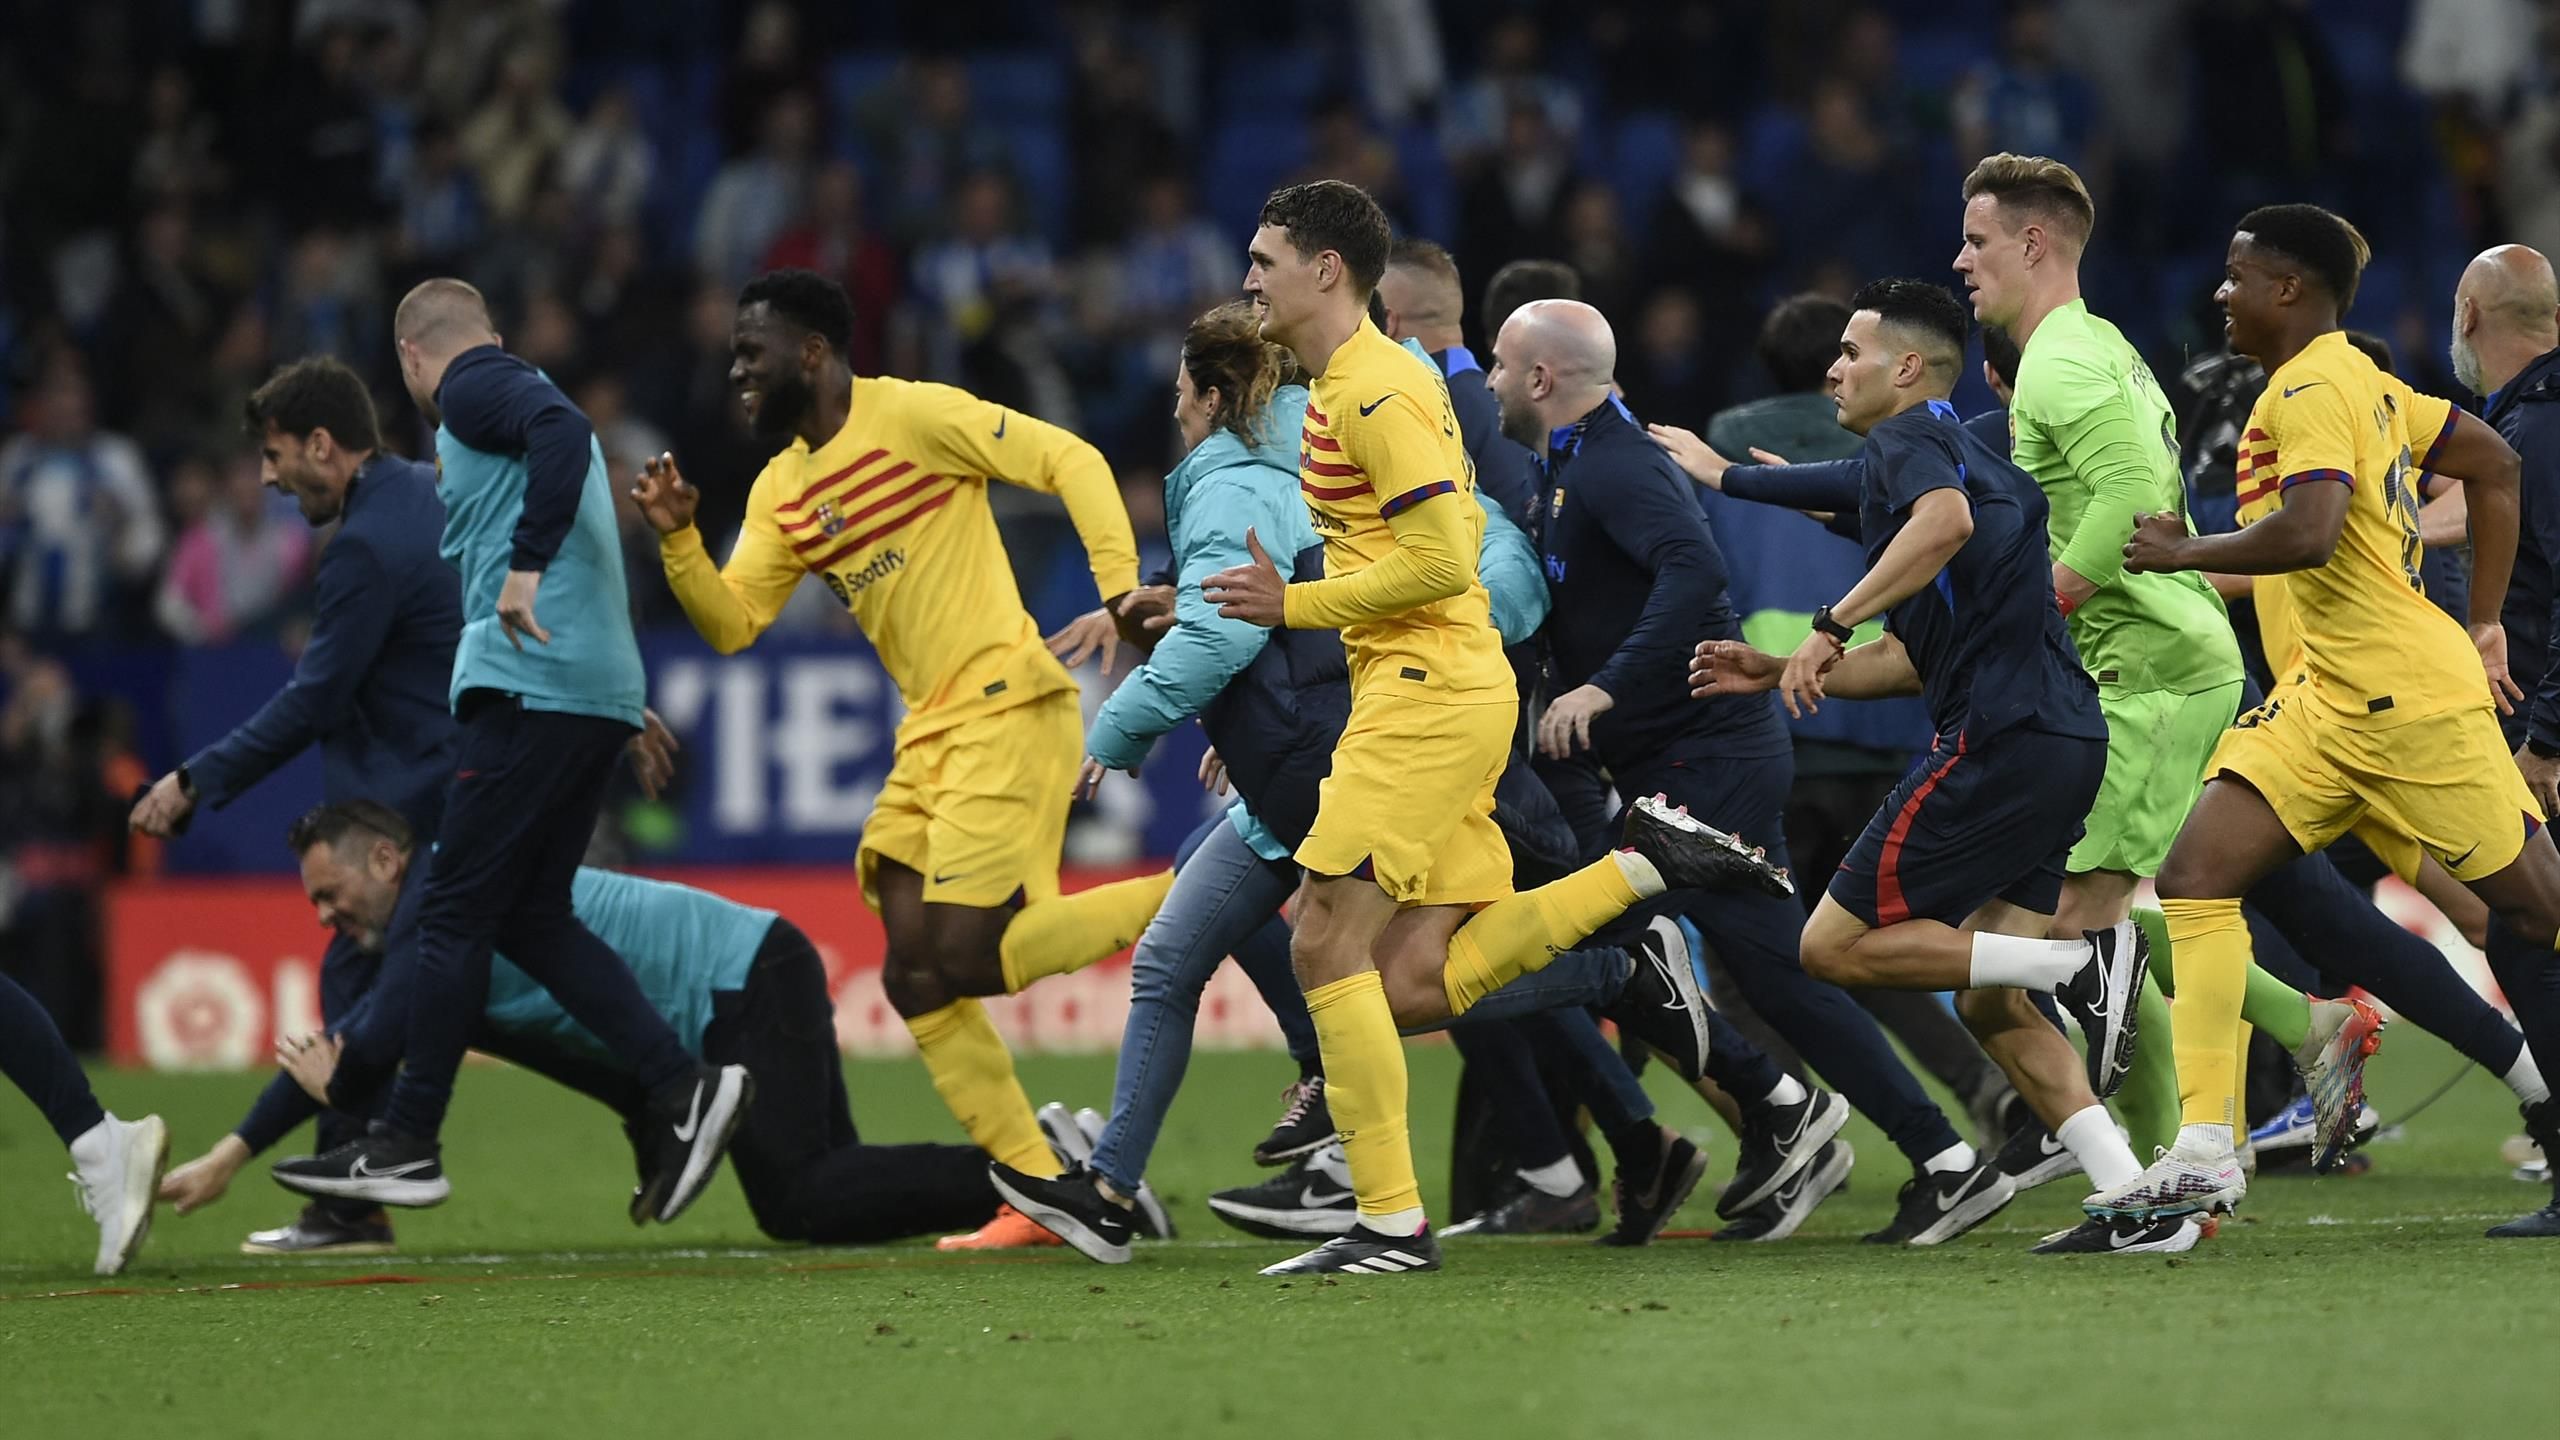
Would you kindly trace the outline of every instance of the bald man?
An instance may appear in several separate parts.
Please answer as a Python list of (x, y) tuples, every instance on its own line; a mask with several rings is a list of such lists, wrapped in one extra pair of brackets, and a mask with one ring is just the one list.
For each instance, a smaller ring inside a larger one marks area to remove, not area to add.
[[(2560, 813), (2560, 665), (2555, 664), (2554, 639), (2560, 636), (2560, 287), (2549, 259), (2529, 247), (2511, 244), (2486, 250), (2466, 267), (2455, 293), (2450, 352), (2456, 378), (2483, 400), (2482, 415), (2521, 456), (2519, 543), (2502, 613), (2511, 674), (2531, 699), (2500, 719), (2516, 762), (2547, 817)], [(2560, 964), (2549, 949), (2524, 940), (2493, 915), (2485, 952), (2537, 1056), (2560, 1055)], [(2522, 1106), (2526, 1129), (2547, 1156), (2560, 1155), (2560, 1105), (2547, 1096)], [(2551, 1205), (2488, 1232), (2498, 1238), (2560, 1238), (2560, 1190)]]
[[(1490, 381), (1507, 433), (1547, 461), (1549, 506), (1542, 547), (1553, 603), (1547, 634), (1552, 699), (1539, 727), (1539, 746), (1552, 760), (1586, 759), (1607, 772), (1622, 797), (1662, 793), (1714, 825), (1784, 855), (1783, 809), (1793, 782), (1793, 743), (1776, 704), (1767, 693), (1691, 699), (1685, 658), (1706, 641), (1739, 639), (1742, 629), (1729, 601), (1726, 565), (1676, 465), (1610, 398), (1618, 350), (1606, 318), (1578, 300), (1536, 300), (1514, 312), (1496, 339)], [(1795, 902), (1777, 897), (1691, 893), (1681, 907), (1723, 958), (1751, 1006), (1842, 1095), (1821, 1092), (1785, 1076), (1771, 1096), (1737, 1095), (1746, 1108), (1745, 1152), (1717, 1209), (1722, 1216), (1788, 1228), (1847, 1175), (1849, 1148), (1832, 1140), (1854, 1104), (1920, 1169), (1934, 1164), (1969, 1171), (1977, 1160), (1898, 1058), (1871, 1017), (1842, 990), (1806, 975), (1797, 956), (1805, 914)], [(1921, 1239), (1915, 1227), (1878, 1232), (1877, 1240)], [(1774, 1199), (1792, 1212), (1757, 1214)], [(1578, 829), (1606, 818), (1575, 814)]]
[(1477, 489), (1534, 539), (1541, 518), (1536, 511), (1540, 487), (1533, 456), (1501, 434), (1495, 405), (1486, 386), (1483, 366), (1463, 342), (1464, 291), (1458, 266), (1445, 248), (1429, 240), (1408, 238), (1395, 242), (1375, 295), (1387, 315), (1382, 328), (1390, 339), (1417, 343), (1446, 380), (1466, 451), (1475, 464)]
[(639, 1143), (647, 1167), (630, 1209), (633, 1222), (674, 1220), (710, 1180), (752, 1093), (744, 1066), (710, 1067), (692, 1057), (619, 956), (571, 912), (571, 884), (600, 815), (607, 776), (644, 720), (645, 679), (631, 623), (613, 502), (592, 425), (538, 369), (504, 351), (480, 293), (459, 279), (425, 280), (400, 302), (394, 330), (404, 381), (423, 414), (436, 424), (438, 490), (446, 508), (440, 551), (460, 573), (462, 625), (447, 692), (460, 734), (427, 878), (405, 895), (386, 932), (378, 1014), (406, 1016), (404, 1062), (379, 1118), (357, 1139), (274, 1167), (279, 1184), (305, 1194), (411, 1207), (439, 1204), (451, 1190), (440, 1164), (440, 1132), (458, 1067), (489, 993), (493, 947), (503, 949), (632, 1073), (649, 1097), (648, 1129)]

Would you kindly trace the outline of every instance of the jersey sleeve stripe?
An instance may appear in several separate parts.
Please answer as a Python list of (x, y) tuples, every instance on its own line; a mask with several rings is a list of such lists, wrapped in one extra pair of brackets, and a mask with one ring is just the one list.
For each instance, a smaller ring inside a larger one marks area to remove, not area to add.
[(897, 517), (854, 537), (844, 545), (821, 559), (809, 562), (808, 568), (814, 571), (823, 571), (859, 552), (866, 547), (945, 505), (960, 488), (954, 485)]
[(1317, 499), (1331, 501), (1344, 500), (1371, 493), (1373, 487), (1365, 480), (1355, 485), (1336, 487), (1315, 485), (1302, 478), (1301, 486), (1304, 493)]
[(1320, 434), (1308, 427), (1302, 430), (1302, 440), (1308, 447), (1318, 450), (1339, 453), (1342, 449), (1340, 442), (1332, 437)]
[[(843, 516), (836, 529), (839, 534), (883, 511), (912, 498), (933, 485), (948, 483), (939, 474), (928, 474), (909, 485), (859, 510)], [(794, 542), (794, 548), (804, 555), (827, 549), (835, 544), (837, 535), (818, 534)]]
[(2276, 493), (2279, 488), (2279, 483), (2272, 475), (2263, 481), (2245, 485), (2236, 492), (2235, 499), (2237, 505), (2245, 507), (2268, 495)]
[(1344, 478), (1361, 475), (1363, 471), (1358, 465), (1344, 463), (1333, 463), (1318, 461), (1302, 455), (1301, 468), (1305, 473), (1332, 478)]
[(2280, 483), (2280, 488), (2288, 490), (2298, 484), (2325, 481), (2340, 483), (2351, 489), (2355, 487), (2355, 476), (2348, 471), (2337, 469), (2312, 469), (2285, 476)]
[(885, 449), (875, 449), (849, 465), (821, 479), (803, 491), (800, 496), (777, 506), (777, 514), (786, 514), (798, 511), (812, 502), (823, 490), (885, 458), (888, 453)]
[(2443, 449), (2453, 435), (2462, 412), (2458, 406), (2448, 409), (2447, 417), (2442, 428), (2426, 449), (2419, 468), (2422, 472), (2432, 472)]
[(1428, 483), (1382, 502), (1379, 508), (1380, 518), (1389, 518), (1426, 500), (1440, 495), (1453, 493), (1458, 489), (1455, 481), (1446, 479)]

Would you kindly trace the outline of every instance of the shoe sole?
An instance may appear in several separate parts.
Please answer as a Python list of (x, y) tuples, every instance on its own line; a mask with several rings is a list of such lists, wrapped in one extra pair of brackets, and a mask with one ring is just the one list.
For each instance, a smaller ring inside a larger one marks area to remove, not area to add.
[(1335, 1139), (1335, 1134), (1328, 1132), (1289, 1149), (1277, 1150), (1258, 1148), (1252, 1153), (1253, 1164), (1263, 1168), (1279, 1168), (1316, 1152)]
[(273, 1174), (279, 1185), (296, 1193), (337, 1198), (365, 1199), (378, 1204), (403, 1208), (432, 1208), (449, 1198), (451, 1186), (443, 1176), (427, 1181), (370, 1176), (345, 1179), (314, 1177), (289, 1177), (283, 1174)]
[(2089, 1202), (2083, 1202), (2082, 1211), (2094, 1219), (2127, 1219), (2149, 1222), (2189, 1215), (2229, 1214), (2234, 1211), (2248, 1189), (2244, 1181), (2236, 1186), (2225, 1187), (2201, 1196), (2158, 1205), (2109, 1207)]
[(1336, 1266), (1301, 1265), (1318, 1252), (1311, 1251), (1262, 1269), (1257, 1274), (1267, 1277), (1291, 1278), (1303, 1275), (1374, 1275), (1378, 1276), (1438, 1272), (1441, 1268), (1441, 1260), (1436, 1248), (1430, 1254), (1420, 1256), (1411, 1252), (1398, 1252), (1411, 1257), (1414, 1263), (1408, 1264), (1390, 1260), (1387, 1256)]
[(1654, 822), (1704, 840), (1725, 852), (1736, 869), (1709, 878), (1700, 888), (1718, 891), (1751, 888), (1779, 898), (1794, 898), (1798, 893), (1789, 873), (1768, 864), (1765, 859), (1754, 855), (1740, 839), (1670, 805), (1658, 797), (1639, 797), (1630, 808)]
[(2128, 920), (2114, 927), (2120, 938), (2130, 942), (2118, 947), (2120, 954), (2129, 950), (2134, 962), (2124, 971), (2125, 983), (2119, 988), (2110, 985), (2109, 1033), (2103, 1036), (2087, 1036), (2089, 1078), (2095, 1097), (2103, 1101), (2119, 1091), (2133, 1064), (2138, 1027), (2138, 999), (2149, 965), (2149, 943), (2139, 926)]
[(99, 1265), (95, 1272), (101, 1275), (119, 1275), (139, 1252), (150, 1231), (160, 1180), (168, 1166), (170, 1141), (165, 1122), (156, 1116), (144, 1116), (133, 1124), (144, 1132), (140, 1143), (129, 1148), (125, 1158), (126, 1194), (141, 1196), (141, 1212), (115, 1250), (111, 1265)]
[(1997, 1183), (1977, 1193), (1914, 1234), (1906, 1243), (1913, 1246), (1926, 1246), (1942, 1244), (1959, 1237), (2005, 1208), (2017, 1196), (2014, 1184), (2006, 1175), (1998, 1175)]
[[(1710, 1045), (1705, 994), (1696, 972), (1697, 952), (1685, 931), (1670, 917), (1656, 917), (1646, 928), (1662, 948), (1659, 954), (1630, 946), (1629, 953), (1635, 964), (1650, 966), (1671, 988), (1688, 1030), (1687, 1054), (1677, 1058), (1649, 1040), (1643, 1042), (1688, 1084), (1705, 1077)], [(1642, 1005), (1625, 1004), (1622, 992), (1619, 1007), (1603, 1011), (1625, 1031), (1643, 1041), (1635, 1026), (1640, 1013), (1648, 1020), (1654, 1012), (1675, 1007), (1649, 1003)]]
[(262, 1245), (245, 1239), (239, 1246), (239, 1252), (248, 1255), (271, 1256), (342, 1256), (357, 1257), (396, 1254), (396, 1245), (388, 1242), (356, 1242), (311, 1246)]
[(1795, 1201), (1782, 1209), (1780, 1218), (1767, 1232), (1751, 1238), (1750, 1243), (1774, 1242), (1789, 1238), (1813, 1212), (1845, 1183), (1855, 1163), (1854, 1150), (1847, 1140), (1832, 1141), (1834, 1157), (1811, 1172)]
[(2343, 1155), (2356, 1143), (2358, 1127), (2366, 1101), (2363, 1082), (2364, 1062), (2376, 1053), (2386, 1021), (2369, 1007), (2358, 1004), (2341, 1028), (2342, 1062), (2350, 1067), (2338, 1124), (2319, 1135), (2312, 1165), (2315, 1174), (2325, 1174), (2333, 1170)]
[(1264, 1238), (1296, 1240), (1309, 1236), (1335, 1236), (1348, 1233), (1356, 1223), (1356, 1210), (1348, 1205), (1338, 1211), (1284, 1210), (1236, 1203), (1213, 1196), (1207, 1203), (1214, 1214), (1239, 1229)]
[(2194, 1225), (2180, 1224), (2167, 1239), (2102, 1250), (2048, 1250), (2043, 1247), (2073, 1232), (2058, 1232), (2029, 1250), (2030, 1254), (2061, 1255), (2129, 1255), (2171, 1253), (2183, 1253), (2193, 1250), (2204, 1239), (2203, 1226), (2199, 1223)]
[(1819, 1156), (1822, 1146), (1837, 1136), (1849, 1117), (1850, 1108), (1845, 1099), (1835, 1092), (1823, 1092), (1827, 1102), (1810, 1117), (1784, 1162), (1760, 1187), (1740, 1198), (1729, 1195), (1720, 1197), (1716, 1209), (1720, 1217), (1731, 1220), (1767, 1200)]
[(1089, 1259), (1106, 1264), (1125, 1264), (1131, 1259), (1131, 1248), (1127, 1243), (1110, 1241), (1070, 1212), (1041, 1202), (1007, 1182), (1001, 1175), (991, 1174), (992, 1184), (1005, 1201)]
[(755, 1093), (752, 1077), (743, 1066), (732, 1065), (721, 1068), (708, 1110), (699, 1118), (697, 1134), (680, 1177), (657, 1214), (661, 1224), (674, 1222), (699, 1196), (718, 1167)]

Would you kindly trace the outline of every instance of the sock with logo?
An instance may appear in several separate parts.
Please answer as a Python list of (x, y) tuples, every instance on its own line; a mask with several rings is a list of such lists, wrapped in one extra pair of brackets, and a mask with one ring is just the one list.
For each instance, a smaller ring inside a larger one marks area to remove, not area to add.
[(2144, 1169), (2125, 1137), (2117, 1132), (2114, 1121), (2103, 1104), (2094, 1103), (2066, 1118), (2054, 1133), (2079, 1162), (2094, 1191), (2110, 1190), (2137, 1177)]
[(2176, 951), (2175, 995), (2171, 1005), (2173, 1048), (2180, 1087), (2182, 1120), (2187, 1124), (2234, 1125), (2238, 1112), (2237, 1092), (2246, 1024), (2241, 1018), (2251, 958), (2251, 941), (2238, 898), (2216, 899), (2164, 899), (2160, 906)]
[(966, 997), (940, 1009), (906, 1020), (933, 1084), (972, 1141), (996, 1161), (1035, 1178), (1051, 1178), (1062, 1172), (1015, 1074), (1011, 1055), (979, 1000)]
[(1422, 1202), (1407, 1130), (1407, 1075), (1402, 1046), (1380, 976), (1374, 971), (1363, 971), (1310, 989), (1305, 997), (1320, 1040), (1326, 1078), (1326, 1100), (1351, 1172), (1359, 1215), (1373, 1228), (1389, 1234), (1411, 1234), (1421, 1226)]
[(1172, 883), (1174, 871), (1170, 870), (1111, 883), (1031, 903), (1015, 914), (1000, 939), (999, 954), (1007, 994), (1017, 994), (1042, 977), (1075, 972), (1132, 946), (1160, 907)]
[(1473, 915), (1451, 937), (1443, 972), (1444, 991), (1452, 1016), (1464, 1015), (1476, 1002), (1522, 974), (1542, 969), (1554, 956), (1573, 947), (1644, 899), (1613, 854), (1549, 884), (1503, 898)]
[(2149, 939), (2151, 961), (2137, 998), (2137, 1027), (2134, 1057), (2112, 1104), (2125, 1124), (2135, 1156), (2148, 1155), (2171, 1144), (2181, 1116), (2171, 1008), (2166, 994), (2173, 986), (2172, 950), (2165, 918), (2156, 909), (2135, 908), (2130, 916)]

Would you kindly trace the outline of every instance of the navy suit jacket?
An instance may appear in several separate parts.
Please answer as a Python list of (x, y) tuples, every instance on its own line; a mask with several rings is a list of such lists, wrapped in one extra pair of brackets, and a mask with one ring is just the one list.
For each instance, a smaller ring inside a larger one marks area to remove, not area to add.
[(435, 836), (454, 759), (455, 728), (446, 697), (462, 621), (458, 574), (437, 552), (445, 521), (433, 466), (379, 455), (361, 467), (349, 487), (338, 532), (323, 551), (315, 577), (313, 630), (290, 682), (252, 717), (186, 762), (199, 802), (217, 810), (313, 743), (322, 748), (325, 798), (333, 802), (367, 797), (393, 807), (427, 840)]

